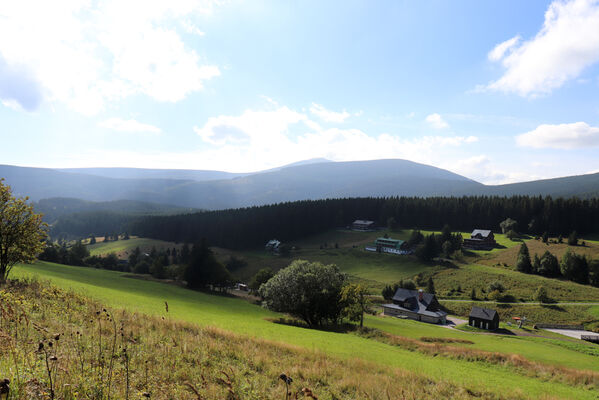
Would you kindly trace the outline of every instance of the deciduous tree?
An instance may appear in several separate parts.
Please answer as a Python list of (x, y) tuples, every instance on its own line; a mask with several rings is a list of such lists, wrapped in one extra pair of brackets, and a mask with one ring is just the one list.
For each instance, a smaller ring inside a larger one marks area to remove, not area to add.
[(341, 291), (341, 302), (343, 306), (343, 311), (342, 309), (343, 316), (352, 321), (360, 321), (360, 327), (363, 327), (363, 319), (364, 313), (368, 311), (370, 303), (367, 290), (363, 285), (351, 283), (343, 287)]
[(27, 203), (28, 198), (16, 198), (12, 193), (10, 186), (5, 185), (2, 178), (0, 181), (0, 283), (5, 283), (11, 270), (17, 263), (34, 261), (36, 257), (43, 249), (47, 226), (42, 220), (42, 215), (34, 213), (33, 207)]
[(268, 308), (274, 311), (283, 312), (302, 319), (309, 326), (317, 326), (327, 322), (334, 322), (338, 321), (342, 307), (340, 302), (341, 290), (345, 281), (345, 275), (339, 271), (338, 267), (334, 265), (324, 265), (318, 262), (312, 262), (304, 260), (295, 260), (287, 267), (281, 270), (272, 278), (260, 287), (259, 292)]

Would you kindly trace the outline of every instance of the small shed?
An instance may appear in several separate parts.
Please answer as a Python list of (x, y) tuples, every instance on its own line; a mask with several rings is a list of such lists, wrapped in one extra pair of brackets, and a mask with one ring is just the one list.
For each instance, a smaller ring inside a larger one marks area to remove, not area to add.
[(498, 314), (495, 310), (479, 307), (473, 306), (471, 312), (469, 316), (469, 324), (470, 326), (488, 330), (495, 330), (499, 328), (499, 318)]

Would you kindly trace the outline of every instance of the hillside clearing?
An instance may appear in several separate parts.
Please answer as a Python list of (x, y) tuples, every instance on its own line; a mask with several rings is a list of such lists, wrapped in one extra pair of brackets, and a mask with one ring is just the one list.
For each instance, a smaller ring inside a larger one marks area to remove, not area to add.
[(111, 253), (115, 253), (119, 259), (126, 259), (131, 252), (137, 247), (139, 247), (142, 253), (150, 253), (150, 252), (154, 246), (158, 250), (165, 250), (168, 248), (179, 248), (182, 246), (174, 243), (160, 240), (141, 238), (130, 238), (132, 239), (104, 242), (102, 242), (87, 246), (92, 256), (100, 256), (107, 255)]

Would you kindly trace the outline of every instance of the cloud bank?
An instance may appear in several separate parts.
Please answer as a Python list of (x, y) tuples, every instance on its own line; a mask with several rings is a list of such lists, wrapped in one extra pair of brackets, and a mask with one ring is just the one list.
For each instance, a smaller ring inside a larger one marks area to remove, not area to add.
[[(46, 2), (24, 0), (0, 3), (0, 54), (10, 70), (23, 65), (32, 72), (33, 80), (39, 82), (47, 100), (60, 102), (81, 113), (91, 115), (105, 108), (107, 103), (135, 95), (144, 95), (161, 102), (176, 102), (203, 88), (204, 82), (220, 74), (219, 68), (205, 62), (197, 52), (185, 45), (179, 33), (191, 30), (195, 18), (211, 11), (212, 2), (205, 0), (142, 1), (138, 0), (123, 2), (116, 0), (93, 2), (72, 1)], [(40, 101), (32, 101), (24, 84), (15, 88), (10, 97), (27, 110), (39, 107)], [(7, 77), (6, 71), (0, 70), (0, 77)]]
[(106, 120), (99, 123), (98, 126), (112, 130), (121, 132), (144, 133), (148, 133), (157, 134), (161, 133), (161, 129), (155, 126), (149, 124), (145, 124), (137, 121), (133, 119), (126, 120), (119, 118), (111, 118)]
[(534, 38), (520, 43), (520, 37), (517, 36), (497, 45), (487, 56), (491, 61), (500, 62), (505, 69), (503, 76), (487, 85), (485, 89), (527, 96), (535, 96), (547, 94), (563, 85), (568, 81), (578, 77), (584, 69), (599, 61), (599, 0), (574, 0), (572, 1), (554, 1), (547, 9), (543, 26)]
[(599, 127), (593, 127), (584, 122), (575, 122), (577, 123), (561, 124), (556, 125), (544, 124), (540, 125), (533, 130), (520, 135), (516, 137), (516, 141), (519, 146), (537, 148), (572, 149), (595, 147), (599, 146)]

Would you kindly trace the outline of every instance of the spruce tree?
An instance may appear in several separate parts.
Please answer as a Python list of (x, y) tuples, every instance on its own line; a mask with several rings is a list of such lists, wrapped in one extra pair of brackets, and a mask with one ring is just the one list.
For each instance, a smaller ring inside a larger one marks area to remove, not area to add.
[(518, 256), (517, 261), (516, 267), (518, 271), (525, 273), (532, 273), (532, 266), (529, 251), (527, 245), (523, 242), (520, 248)]
[(435, 294), (436, 293), (434, 283), (432, 277), (429, 277), (428, 281), (427, 282), (427, 293)]
[(541, 270), (541, 260), (537, 254), (535, 254), (533, 258), (532, 266), (532, 270), (531, 272), (535, 274), (539, 274)]

